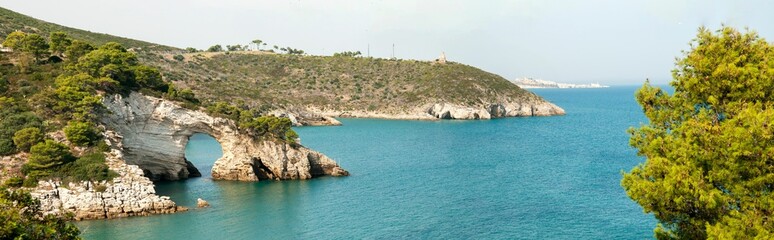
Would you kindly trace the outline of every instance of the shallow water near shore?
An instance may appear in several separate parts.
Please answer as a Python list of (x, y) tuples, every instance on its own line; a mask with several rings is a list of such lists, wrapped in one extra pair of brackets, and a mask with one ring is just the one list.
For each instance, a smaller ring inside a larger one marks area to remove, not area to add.
[[(628, 144), (626, 129), (646, 121), (634, 99), (635, 87), (613, 87), (604, 89), (537, 89), (533, 91), (565, 109), (566, 116), (498, 119), (486, 121), (410, 121), (363, 119), (342, 119), (343, 127), (296, 127), (304, 145), (328, 155), (351, 173), (349, 177), (327, 177), (302, 181), (264, 181), (255, 183), (212, 181), (209, 173), (214, 160), (220, 156), (220, 145), (207, 135), (194, 135), (186, 150), (187, 156), (205, 176), (184, 181), (157, 183), (157, 192), (192, 210), (183, 213), (111, 220), (77, 222), (86, 239), (287, 239), (310, 238), (316, 239), (367, 238), (450, 238), (601, 239), (634, 239), (651, 238), (655, 220), (627, 197), (620, 185), (621, 171), (630, 169), (642, 160)], [(212, 207), (195, 209), (197, 197), (208, 200)]]

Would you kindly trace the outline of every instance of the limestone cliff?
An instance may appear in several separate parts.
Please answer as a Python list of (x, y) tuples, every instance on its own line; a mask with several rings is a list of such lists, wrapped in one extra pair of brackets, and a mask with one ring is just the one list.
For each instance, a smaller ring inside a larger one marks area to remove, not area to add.
[(104, 99), (103, 103), (111, 114), (106, 114), (102, 121), (108, 128), (123, 134), (124, 158), (128, 164), (138, 165), (144, 171), (146, 176), (154, 180), (175, 180), (189, 178), (195, 168), (185, 159), (184, 150), (190, 136), (195, 133), (203, 133), (211, 135), (220, 143), (223, 150), (223, 156), (215, 162), (212, 171), (213, 179), (249, 181), (257, 181), (261, 179), (307, 179), (318, 176), (327, 175), (337, 176), (348, 175), (348, 172), (339, 167), (337, 163), (326, 156), (297, 144), (292, 145), (271, 140), (258, 139), (238, 131), (234, 122), (228, 119), (212, 117), (205, 113), (184, 108), (173, 102), (136, 93), (132, 93), (127, 96), (114, 95)]

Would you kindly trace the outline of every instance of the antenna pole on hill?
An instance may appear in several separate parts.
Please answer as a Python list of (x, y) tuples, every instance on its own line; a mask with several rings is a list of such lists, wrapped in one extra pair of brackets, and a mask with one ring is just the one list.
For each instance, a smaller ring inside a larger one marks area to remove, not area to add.
[(392, 58), (395, 58), (395, 45), (393, 42), (392, 47)]
[(370, 57), (370, 42), (367, 46), (367, 56)]

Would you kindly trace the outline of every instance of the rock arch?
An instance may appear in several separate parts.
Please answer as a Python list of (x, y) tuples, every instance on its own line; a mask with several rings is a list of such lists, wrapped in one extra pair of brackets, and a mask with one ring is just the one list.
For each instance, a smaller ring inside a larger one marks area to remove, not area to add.
[(238, 131), (233, 121), (227, 119), (212, 117), (205, 113), (184, 108), (173, 102), (132, 92), (128, 96), (116, 95), (105, 98), (103, 102), (109, 112), (102, 120), (106, 126), (122, 135), (122, 146), (126, 163), (140, 166), (148, 178), (155, 180), (177, 180), (195, 176), (193, 165), (185, 159), (185, 148), (190, 136), (196, 133), (207, 133), (219, 142), (223, 151), (223, 156), (214, 163), (212, 170), (212, 179), (248, 181), (257, 181), (261, 179), (307, 179), (323, 175), (331, 175), (335, 176), (348, 175), (335, 161), (319, 153), (302, 146), (292, 146), (288, 144), (269, 140), (259, 140)]

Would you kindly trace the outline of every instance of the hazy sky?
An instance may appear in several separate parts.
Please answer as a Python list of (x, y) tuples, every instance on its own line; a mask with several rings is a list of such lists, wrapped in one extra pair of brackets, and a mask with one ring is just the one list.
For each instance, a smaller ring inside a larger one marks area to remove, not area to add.
[(444, 50), (449, 60), (469, 64), (511, 79), (524, 76), (571, 83), (594, 82), (609, 84), (641, 84), (646, 77), (657, 83), (665, 83), (669, 80), (675, 57), (679, 56), (702, 25), (715, 29), (722, 23), (739, 28), (750, 27), (769, 40), (774, 39), (774, 1), (678, 1), (670, 0), (648, 1), (617, 0), (603, 1), (531, 1), (525, 0), (503, 1), (439, 1), (433, 0), (411, 1), (277, 0), (271, 1), (233, 0), (113, 0), (109, 1), (61, 0), (2, 0), (0, 6), (44, 20), (82, 29), (139, 39), (171, 46), (205, 48), (215, 44), (245, 44), (254, 39), (261, 39), (269, 44), (297, 48), (314, 55), (329, 55), (338, 51), (359, 50), (365, 54), (369, 45), (372, 57), (391, 57), (393, 43), (396, 57), (426, 60), (435, 59)]

